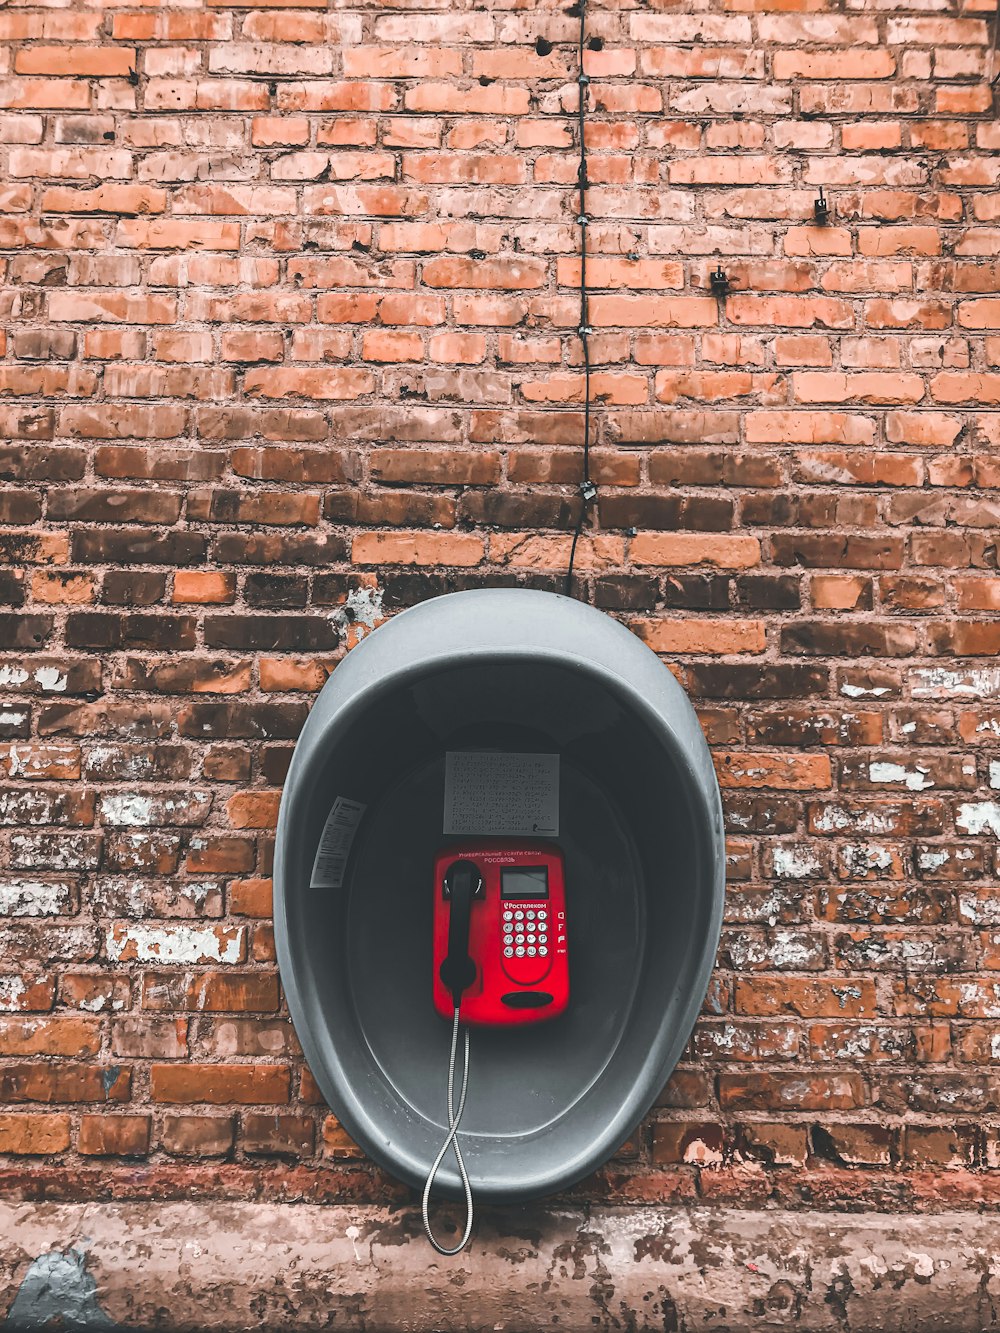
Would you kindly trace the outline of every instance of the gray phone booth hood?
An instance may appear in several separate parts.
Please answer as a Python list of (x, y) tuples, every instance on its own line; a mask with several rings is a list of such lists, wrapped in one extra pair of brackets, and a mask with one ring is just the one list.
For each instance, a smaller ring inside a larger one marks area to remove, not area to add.
[[(652, 652), (618, 622), (588, 605), (549, 592), (495, 588), (444, 595), (403, 612), (369, 635), (338, 665), (315, 702), (295, 750), (280, 806), (274, 869), (276, 948), (289, 1009), (311, 1070), (331, 1108), (361, 1147), (392, 1174), (419, 1189), (447, 1129), (446, 1072), (451, 1026), (434, 1012), (431, 995), (432, 865), (442, 845), (445, 752), (456, 749), (559, 753), (559, 837), (565, 859), (571, 995), (565, 1015), (534, 1027), (473, 1028), (469, 1096), (460, 1134), (474, 1188), (482, 1201), (520, 1201), (559, 1191), (583, 1178), (612, 1156), (650, 1109), (684, 1049), (705, 994), (719, 938), (724, 896), (724, 838), (719, 790), (707, 746), (691, 705), (673, 676)], [(365, 805), (338, 887), (309, 887), (319, 841), (337, 797)], [(450, 1157), (437, 1177), (441, 1191), (458, 1198), (461, 1184)]]

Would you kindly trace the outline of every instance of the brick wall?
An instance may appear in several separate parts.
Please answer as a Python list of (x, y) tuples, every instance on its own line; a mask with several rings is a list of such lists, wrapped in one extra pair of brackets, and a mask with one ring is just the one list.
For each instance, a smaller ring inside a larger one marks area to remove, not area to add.
[[(211, 1196), (362, 1200), (408, 1197), (361, 1159), (321, 1104), (289, 1025), (275, 972), (268, 878), (278, 790), (311, 697), (364, 624), (446, 589), (509, 583), (560, 589), (582, 468), (573, 128), (576, 22), (560, 6), (444, 1), (285, 8), (210, 1), (209, 6), (4, 8), (0, 252), (6, 332), (0, 343), (2, 677), (0, 957), (0, 1189), (37, 1198)], [(591, 131), (596, 521), (579, 546), (580, 592), (633, 626), (690, 689), (717, 756), (731, 838), (728, 922), (710, 995), (689, 1052), (648, 1124), (581, 1196), (648, 1201), (695, 1198), (911, 1208), (996, 1198), (1000, 1148), (1000, 904), (995, 883), (1000, 808), (997, 536), (1000, 406), (1000, 136), (986, 83), (987, 5), (970, 6), (715, 0), (701, 8), (592, 2)], [(707, 276), (721, 262), (734, 291), (717, 301)], [(811, 222), (821, 185), (834, 208), (829, 226)]]

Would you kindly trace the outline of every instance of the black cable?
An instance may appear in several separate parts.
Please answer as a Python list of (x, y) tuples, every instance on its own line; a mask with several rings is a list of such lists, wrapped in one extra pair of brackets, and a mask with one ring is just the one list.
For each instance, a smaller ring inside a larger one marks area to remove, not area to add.
[(573, 534), (565, 586), (565, 594), (571, 597), (574, 562), (577, 546), (590, 505), (596, 497), (597, 489), (590, 476), (590, 425), (591, 403), (590, 382), (589, 307), (586, 272), (587, 254), (587, 195), (588, 181), (585, 137), (587, 90), (590, 81), (584, 70), (586, 31), (586, 0), (577, 0), (577, 5), (569, 12), (578, 14), (580, 20), (578, 50), (578, 129), (580, 156), (578, 171), (578, 207), (577, 222), (580, 229), (580, 322), (577, 331), (581, 342), (584, 370), (584, 424), (583, 479), (579, 486), (580, 508)]

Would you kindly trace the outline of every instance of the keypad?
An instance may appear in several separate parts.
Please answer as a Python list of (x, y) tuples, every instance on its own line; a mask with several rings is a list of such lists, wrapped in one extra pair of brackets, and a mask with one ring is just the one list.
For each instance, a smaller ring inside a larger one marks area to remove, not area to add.
[(538, 957), (545, 958), (549, 956), (547, 911), (543, 909), (536, 910), (506, 909), (502, 913), (503, 933), (503, 957)]

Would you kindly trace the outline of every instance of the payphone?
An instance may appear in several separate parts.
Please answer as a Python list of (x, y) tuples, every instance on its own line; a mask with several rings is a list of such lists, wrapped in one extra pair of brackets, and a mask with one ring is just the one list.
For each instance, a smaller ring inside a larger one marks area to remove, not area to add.
[[(468, 1027), (520, 1026), (542, 1022), (562, 1014), (569, 1000), (565, 875), (562, 852), (556, 847), (542, 844), (484, 842), (447, 847), (435, 858), (433, 906), (433, 1003), (439, 1015), (452, 1020), (453, 1027), (448, 1069), (448, 1135), (428, 1173), (422, 1197), (422, 1217), (427, 1238), (438, 1252), (450, 1256), (461, 1252), (470, 1237), (474, 1213), (471, 1185), (457, 1136), (468, 1091), (470, 1042)], [(466, 1224), (460, 1244), (448, 1249), (438, 1241), (429, 1222), (429, 1199), (434, 1180), (449, 1146), (454, 1153), (466, 1197)], [(466, 1024), (462, 1084), (457, 1107), (453, 1098), (459, 1033)]]
[(480, 845), (463, 843), (438, 853), (434, 866), (433, 997), (436, 1012), (449, 1019), (460, 1004), (462, 1021), (473, 1026), (523, 1025), (544, 1021), (563, 1013), (569, 998), (565, 874), (562, 852), (553, 845), (486, 842)]
[[(642, 641), (609, 616), (570, 598), (524, 588), (497, 588), (447, 594), (393, 616), (340, 662), (309, 712), (283, 789), (274, 860), (275, 934), (282, 984), (306, 1060), (332, 1112), (370, 1158), (421, 1194), (433, 1162), (435, 1195), (468, 1202), (467, 1174), (451, 1150), (460, 1140), (469, 1158), (476, 1198), (494, 1205), (526, 1202), (569, 1188), (607, 1161), (654, 1104), (688, 1040), (703, 999), (717, 948), (724, 898), (724, 836), (717, 782), (699, 722), (675, 677)], [(452, 1075), (445, 1100), (445, 1061)]]

